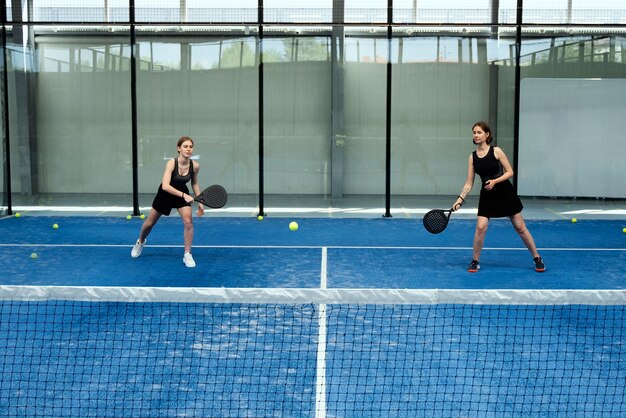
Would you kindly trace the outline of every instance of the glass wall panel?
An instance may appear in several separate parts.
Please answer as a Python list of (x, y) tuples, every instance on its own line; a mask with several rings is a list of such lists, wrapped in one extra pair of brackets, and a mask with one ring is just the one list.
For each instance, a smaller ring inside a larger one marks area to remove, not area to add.
[(191, 22), (225, 22), (256, 22), (258, 18), (258, 0), (229, 0), (227, 3), (222, 0), (186, 0), (186, 21)]
[(23, 6), (28, 12), (15, 18), (25, 22), (92, 22), (96, 23), (117, 22), (128, 22), (129, 17), (128, 0), (123, 0), (31, 0), (31, 6)]
[(497, 22), (493, 22), (491, 23), (508, 24), (516, 24), (517, 18), (517, 4), (518, 0), (499, 0), (499, 9), (497, 12), (498, 19)]
[[(136, 21), (140, 23), (201, 23), (205, 22), (216, 23), (239, 23), (246, 22), (253, 23), (258, 20), (258, 0), (230, 0), (226, 2), (218, 0), (135, 0)], [(128, 1), (125, 6), (128, 7)]]
[[(457, 195), (467, 177), (467, 158), (474, 149), (471, 136), (471, 126), (479, 120), (488, 121), (492, 126), (497, 143), (512, 159), (512, 118), (505, 116), (513, 112), (514, 100), (514, 67), (505, 65), (515, 39), (490, 35), (490, 28), (454, 29), (439, 28), (430, 34), (422, 28), (398, 28), (393, 41), (394, 54), (392, 103), (392, 193), (397, 197), (404, 195)], [(402, 204), (403, 200), (397, 199), (398, 204)]]
[(574, 24), (599, 24), (603, 25), (626, 24), (626, 2), (613, 0), (601, 0), (592, 2), (574, 1), (571, 5), (571, 10), (568, 10), (567, 22)]
[(576, 1), (568, 0), (524, 0), (523, 7), (523, 24), (598, 24), (603, 25), (622, 24), (626, 24), (626, 3), (618, 0), (580, 0)]
[(194, 35), (195, 29), (185, 35), (158, 27), (140, 27), (138, 31), (137, 94), (140, 207), (149, 208), (162, 178), (166, 160), (177, 156), (176, 142), (182, 136), (191, 136), (195, 141), (194, 155), (201, 167), (199, 178), (201, 188), (221, 183), (230, 193), (229, 207), (246, 206), (252, 212), (258, 204), (258, 69), (255, 56), (256, 42), (254, 38), (246, 35), (243, 27), (223, 27), (212, 36)]
[(128, 29), (119, 27), (112, 31), (104, 27), (75, 27), (13, 26), (10, 40), (11, 64), (9, 75), (9, 99), (11, 119), (11, 160), (13, 199), (14, 205), (35, 205), (46, 206), (67, 205), (96, 206), (131, 203), (132, 181), (130, 111), (130, 51)]
[(357, 198), (366, 197), (370, 200), (370, 204), (382, 214), (385, 206), (386, 153), (387, 95), (387, 64), (389, 60), (389, 44), (386, 28), (362, 28), (356, 27), (346, 31), (345, 43), (344, 82), (344, 118), (345, 140), (343, 146), (343, 190), (344, 196)]
[(387, 0), (344, 0), (345, 14), (345, 22), (352, 23), (384, 23), (388, 21), (388, 13)]
[(319, 0), (315, 1), (305, 0), (291, 0), (287, 2), (283, 0), (264, 0), (263, 4), (264, 18), (264, 22), (301, 23), (307, 23), (311, 22), (322, 23), (332, 23), (333, 17), (333, 0)]
[(524, 27), (521, 53), (520, 114), (520, 193), (536, 196), (571, 197), (603, 197), (626, 198), (626, 165), (622, 162), (626, 152), (626, 122), (623, 116), (626, 112), (626, 30), (619, 28), (578, 27), (574, 28), (546, 27)]
[(419, 23), (423, 24), (440, 23), (476, 23), (480, 24), (492, 22), (491, 11), (491, 0), (474, 0), (470, 2), (466, 1), (462, 2), (458, 0), (394, 0), (393, 5), (393, 23)]
[(180, 0), (135, 0), (135, 22), (155, 22), (160, 23), (169, 22), (173, 22), (173, 23), (186, 21), (185, 16), (185, 9), (181, 8), (181, 4)]
[[(393, 0), (393, 39), (388, 40), (388, 0), (263, 1), (263, 23), (255, 0), (140, 0), (135, 0), (136, 36), (136, 79), (131, 76), (130, 13), (128, 0), (31, 0), (7, 2), (7, 23), (25, 22), (8, 27), (7, 102), (11, 169), (12, 202), (14, 206), (97, 205), (131, 205), (133, 182), (131, 87), (136, 80), (138, 150), (138, 180), (141, 208), (147, 208), (162, 177), (165, 160), (176, 156), (176, 139), (186, 134), (196, 139), (196, 156), (202, 164), (201, 185), (221, 183), (230, 191), (231, 205), (253, 213), (259, 203), (259, 183), (263, 181), (264, 209), (324, 206), (338, 211), (360, 206), (381, 214), (385, 207), (387, 119), (387, 94), (391, 93), (391, 209), (415, 204), (415, 196), (456, 196), (465, 177), (467, 154), (472, 150), (470, 126), (479, 119), (491, 122), (497, 145), (503, 148), (516, 168), (515, 182), (521, 181), (520, 193), (529, 196), (625, 197), (621, 162), (610, 159), (622, 151), (626, 105), (622, 96), (611, 96), (626, 83), (626, 2), (615, 0), (524, 0), (520, 78), (516, 81), (517, 0)], [(610, 185), (591, 196), (587, 189), (588, 179), (579, 179), (568, 169), (542, 179), (531, 177), (551, 164), (533, 166), (540, 158), (527, 159), (530, 151), (559, 148), (556, 137), (563, 131), (576, 140), (581, 132), (594, 137), (593, 124), (576, 125), (590, 117), (602, 125), (598, 134), (612, 151), (610, 158), (597, 157)], [(529, 140), (529, 120), (541, 124), (559, 119), (528, 120), (533, 91), (546, 112), (561, 99), (565, 110), (557, 114), (574, 120), (549, 136), (533, 135)], [(605, 97), (583, 113), (578, 94), (591, 87), (589, 99)], [(259, 173), (259, 113), (263, 113), (264, 171)], [(0, 193), (6, 206), (8, 157), (0, 171)], [(569, 187), (538, 191), (527, 185), (549, 185), (558, 178)], [(263, 54), (263, 99), (259, 101), (260, 50)], [(391, 92), (387, 91), (388, 68), (392, 77)], [(569, 92), (557, 88), (575, 82)], [(259, 23), (263, 24), (261, 49)]]
[[(264, 86), (264, 153), (265, 157), (264, 184), (266, 206), (270, 211), (272, 207), (310, 207), (329, 206), (327, 199), (330, 192), (332, 82), (331, 77), (330, 38), (326, 36), (311, 36), (303, 35), (275, 36), (263, 40)], [(299, 33), (301, 28), (282, 28), (285, 33)]]

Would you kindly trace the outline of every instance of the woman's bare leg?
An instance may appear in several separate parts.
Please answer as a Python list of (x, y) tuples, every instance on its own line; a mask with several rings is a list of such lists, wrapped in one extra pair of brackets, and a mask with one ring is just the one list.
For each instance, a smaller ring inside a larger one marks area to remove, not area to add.
[(483, 249), (484, 241), (488, 227), (489, 222), (489, 218), (478, 216), (477, 219), (476, 227), (473, 244), (473, 259), (479, 261), (482, 250)]

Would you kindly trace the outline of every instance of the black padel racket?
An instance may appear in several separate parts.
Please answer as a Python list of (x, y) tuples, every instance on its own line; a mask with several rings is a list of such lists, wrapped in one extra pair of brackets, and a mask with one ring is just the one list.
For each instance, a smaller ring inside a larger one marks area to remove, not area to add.
[(211, 185), (204, 190), (201, 194), (195, 197), (195, 201), (196, 201), (210, 208), (215, 208), (213, 209), (222, 208), (227, 203), (228, 197), (226, 190), (222, 186), (218, 185)]
[(436, 234), (440, 233), (445, 230), (448, 224), (452, 211), (452, 209), (447, 210), (437, 209), (433, 209), (426, 213), (423, 218), (423, 224), (426, 230), (432, 234)]
[[(427, 231), (433, 234), (437, 234), (443, 232), (446, 228), (448, 224), (451, 214), (454, 210), (454, 206), (453, 208), (448, 210), (436, 209), (431, 210), (424, 215), (423, 220), (423, 225)], [(465, 199), (459, 195), (458, 197), (461, 201), (457, 210), (464, 204), (467, 203)]]

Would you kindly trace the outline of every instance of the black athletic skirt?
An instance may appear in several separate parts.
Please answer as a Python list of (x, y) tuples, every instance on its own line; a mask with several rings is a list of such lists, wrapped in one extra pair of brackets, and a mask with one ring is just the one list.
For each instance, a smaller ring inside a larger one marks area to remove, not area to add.
[[(175, 196), (163, 190), (162, 185), (160, 185), (152, 204), (152, 208), (153, 208), (163, 215), (169, 216), (173, 208), (177, 209), (186, 206), (191, 206), (191, 203), (186, 202), (181, 196)], [(189, 195), (189, 188), (185, 185), (182, 190), (176, 189)]]
[(509, 180), (496, 184), (492, 190), (481, 189), (478, 208), (478, 216), (490, 218), (509, 217), (521, 212), (523, 208), (522, 203)]

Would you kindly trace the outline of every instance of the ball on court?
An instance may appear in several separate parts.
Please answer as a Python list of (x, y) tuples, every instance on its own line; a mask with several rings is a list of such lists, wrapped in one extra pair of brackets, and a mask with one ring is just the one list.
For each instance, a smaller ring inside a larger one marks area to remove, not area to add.
[(38, 258), (38, 254), (36, 252), (32, 252), (34, 253), (31, 253), (31, 259), (36, 259)]
[(265, 218), (261, 215), (258, 215), (257, 218), (260, 222), (262, 220)]
[(576, 223), (577, 221), (577, 219), (576, 218), (572, 218), (571, 221), (572, 223)]
[(289, 229), (292, 231), (296, 231), (298, 228), (298, 223), (294, 221), (292, 221), (289, 225)]
[(132, 216), (131, 215), (127, 215), (126, 218), (127, 220), (131, 220), (132, 218)]
[(18, 211), (14, 216), (17, 218), (21, 217), (21, 215)]
[(141, 214), (140, 217), (140, 219), (145, 219), (145, 215), (143, 214)]
[(622, 231), (624, 233), (626, 233), (626, 228), (623, 228)]
[(55, 223), (55, 224), (52, 225), (52, 228), (56, 230), (57, 229), (59, 228), (59, 225)]

